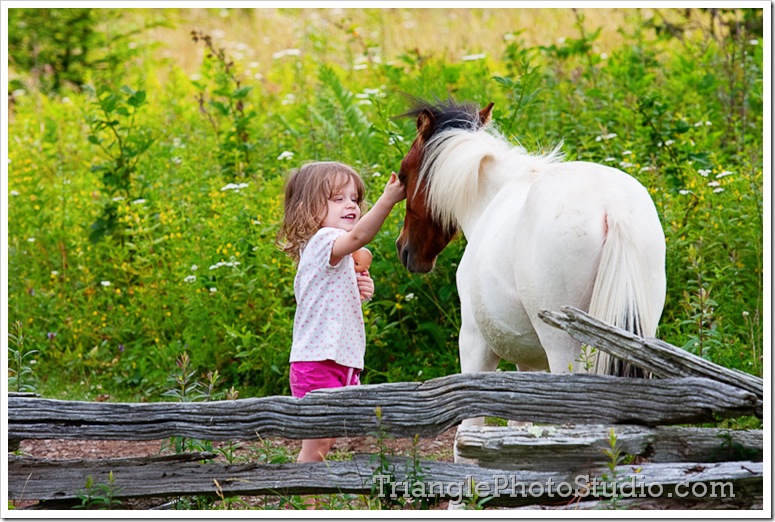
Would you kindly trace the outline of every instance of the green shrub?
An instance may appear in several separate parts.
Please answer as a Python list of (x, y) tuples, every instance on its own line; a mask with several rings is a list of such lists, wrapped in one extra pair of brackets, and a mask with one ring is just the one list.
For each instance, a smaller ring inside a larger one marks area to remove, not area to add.
[[(548, 45), (529, 44), (518, 26), (504, 35), (500, 54), (456, 59), (415, 49), (394, 49), (395, 57), (374, 58), (374, 45), (351, 31), (344, 51), (335, 54), (320, 35), (307, 34), (301, 54), (287, 53), (263, 65), (262, 77), (248, 76), (243, 61), (205, 61), (194, 81), (172, 60), (145, 53), (143, 63), (125, 67), (120, 82), (136, 89), (105, 88), (94, 93), (49, 94), (42, 86), (14, 98), (9, 145), (9, 320), (23, 322), (26, 348), (38, 350), (34, 383), (45, 396), (89, 399), (105, 393), (118, 400), (158, 397), (177, 358), (188, 352), (198, 381), (214, 370), (243, 396), (287, 393), (287, 364), (295, 305), (292, 288), (295, 267), (273, 244), (281, 213), (284, 174), (308, 160), (334, 159), (352, 164), (362, 173), (373, 202), (414, 139), (414, 121), (394, 118), (408, 108), (401, 93), (495, 104), (495, 124), (530, 150), (548, 149), (562, 141), (567, 159), (593, 161), (623, 169), (645, 183), (655, 200), (667, 237), (668, 296), (659, 334), (664, 339), (723, 365), (761, 374), (763, 311), (763, 125), (762, 38), (754, 33), (750, 9), (723, 13), (725, 22), (737, 18), (746, 23), (682, 33), (668, 37), (634, 9), (620, 31), (622, 42), (605, 55), (596, 50), (604, 36), (580, 16), (567, 39)], [(409, 275), (400, 264), (393, 244), (400, 230), (403, 207), (399, 205), (372, 244), (376, 298), (365, 307), (368, 341), (364, 382), (420, 380), (456, 372), (459, 312), (454, 273), (466, 241), (461, 237), (443, 252), (433, 275)], [(89, 242), (93, 224), (102, 222), (104, 235), (118, 234), (116, 240)], [(120, 25), (121, 18), (107, 17), (93, 29), (99, 34)], [(115, 78), (90, 67), (96, 85), (116, 85)], [(120, 150), (119, 141), (128, 140), (134, 148)], [(14, 71), (26, 85), (25, 68)], [(283, 12), (291, 21), (298, 11)]]

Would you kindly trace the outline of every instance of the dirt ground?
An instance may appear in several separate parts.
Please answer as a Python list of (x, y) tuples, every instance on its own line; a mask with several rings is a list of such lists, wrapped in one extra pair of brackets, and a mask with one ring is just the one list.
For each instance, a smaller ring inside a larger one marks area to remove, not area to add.
[[(58, 459), (99, 459), (155, 456), (174, 453), (173, 449), (168, 447), (168, 440), (142, 441), (91, 441), (52, 439), (50, 440), (25, 440), (21, 442), (19, 449), (24, 455), (37, 458)], [(276, 438), (272, 438), (261, 443), (244, 442), (237, 451), (237, 456), (249, 460), (257, 454), (289, 454), (294, 460), (301, 446), (301, 441)], [(435, 438), (420, 438), (416, 450), (422, 459), (449, 462), (453, 462), (453, 448), (455, 433), (454, 427)], [(370, 453), (379, 453), (379, 442), (373, 437), (344, 437), (337, 440), (329, 455), (336, 459), (347, 459), (349, 454)], [(383, 442), (388, 454), (407, 456), (411, 455), (413, 450), (413, 440), (406, 438), (392, 438), (388, 437)], [(166, 503), (167, 499), (138, 499), (124, 501), (123, 505), (124, 509), (155, 509)], [(32, 507), (34, 503), (27, 502), (15, 505), (19, 509)], [(446, 508), (446, 502), (436, 507), (440, 509)]]

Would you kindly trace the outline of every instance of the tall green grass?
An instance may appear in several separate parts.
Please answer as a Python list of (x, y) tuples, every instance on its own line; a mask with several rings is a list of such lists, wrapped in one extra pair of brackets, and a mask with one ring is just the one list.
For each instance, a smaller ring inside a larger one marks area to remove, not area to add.
[[(440, 24), (444, 11), (433, 11), (437, 34), (419, 10), (343, 12), (339, 15), (311, 10), (228, 11), (238, 27), (260, 27), (271, 41), (296, 49), (272, 56), (258, 34), (251, 34), (252, 47), (235, 44), (235, 35), (207, 31), (225, 22), (219, 9), (165, 12), (152, 10), (115, 14), (94, 25), (98, 35), (114, 35), (135, 26), (142, 35), (95, 41), (89, 56), (120, 58), (122, 67), (87, 66), (81, 73), (90, 90), (65, 82), (54, 90), (43, 69), (12, 67), (9, 137), (9, 320), (23, 323), (26, 347), (37, 350), (31, 380), (44, 396), (89, 399), (105, 394), (117, 400), (160, 400), (177, 358), (186, 351), (201, 378), (214, 369), (243, 396), (287, 393), (287, 365), (294, 309), (292, 264), (273, 243), (281, 213), (284, 174), (306, 161), (332, 159), (352, 164), (362, 173), (373, 201), (414, 138), (414, 121), (394, 118), (408, 108), (401, 93), (495, 104), (494, 122), (514, 140), (537, 152), (561, 142), (567, 158), (610, 164), (631, 174), (647, 185), (657, 205), (667, 238), (668, 295), (659, 337), (720, 364), (762, 374), (763, 249), (763, 43), (753, 11), (662, 13), (671, 23), (649, 11), (619, 10), (602, 17), (618, 23), (599, 33), (601, 12), (562, 12), (564, 23), (543, 42), (517, 10), (449, 12), (473, 23)], [(445, 250), (432, 275), (410, 275), (400, 266), (394, 247), (404, 209), (396, 208), (373, 243), (376, 298), (365, 309), (368, 344), (364, 382), (426, 379), (456, 372), (459, 311), (453, 274), (466, 242), (461, 237)], [(402, 47), (398, 35), (412, 27), (422, 26), (427, 46)], [(11, 30), (35, 35), (34, 19), (24, 10), (11, 15)], [(212, 37), (214, 53), (190, 38), (193, 29)], [(556, 23), (559, 11), (538, 10), (528, 19)], [(133, 166), (126, 179), (106, 176), (128, 162)], [(266, 20), (272, 18), (291, 27), (292, 39)], [(112, 226), (95, 235), (93, 226), (108, 215)], [(113, 118), (105, 118), (104, 104), (114, 97)]]

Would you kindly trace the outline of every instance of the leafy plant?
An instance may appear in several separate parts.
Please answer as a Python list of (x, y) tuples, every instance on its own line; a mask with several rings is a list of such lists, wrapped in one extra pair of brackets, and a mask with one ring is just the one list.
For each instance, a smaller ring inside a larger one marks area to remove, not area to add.
[(248, 96), (254, 86), (245, 86), (235, 71), (235, 64), (222, 47), (217, 49), (211, 36), (197, 31), (192, 31), (191, 35), (194, 43), (203, 42), (205, 47), (205, 58), (202, 64), (202, 79), (193, 82), (198, 91), (196, 98), (201, 112), (206, 115), (218, 142), (218, 158), (222, 172), (233, 175), (244, 176), (252, 171), (251, 153), (254, 148), (250, 135), (251, 125), (258, 113), (250, 106)]
[(606, 491), (612, 491), (607, 500), (607, 507), (610, 509), (620, 509), (621, 492), (620, 491), (621, 478), (617, 467), (624, 463), (626, 456), (618, 444), (618, 437), (612, 427), (609, 431), (608, 448), (602, 451), (608, 459), (606, 465), (608, 472), (604, 473), (601, 478)]
[(81, 506), (75, 506), (75, 509), (119, 509), (123, 504), (122, 500), (116, 499), (122, 489), (116, 486), (112, 470), (108, 476), (108, 483), (96, 483), (91, 475), (87, 476), (84, 490), (76, 496), (81, 500)]
[[(238, 393), (233, 387), (226, 393), (216, 391), (216, 387), (221, 381), (217, 370), (208, 372), (206, 376), (206, 381), (202, 382), (196, 379), (196, 370), (192, 368), (190, 357), (186, 351), (176, 361), (177, 370), (169, 377), (170, 386), (161, 395), (171, 397), (181, 402), (189, 402), (217, 400), (224, 395), (229, 400), (237, 399)], [(166, 448), (172, 446), (177, 455), (188, 451), (201, 452), (214, 452), (212, 441), (204, 441), (181, 436), (172, 436), (168, 443), (162, 446), (162, 451)], [(234, 452), (238, 446), (231, 443), (219, 451), (229, 458), (234, 459)]]
[(9, 341), (9, 370), (8, 385), (9, 391), (20, 392), (34, 392), (36, 389), (33, 383), (33, 369), (31, 365), (35, 362), (30, 358), (39, 352), (38, 351), (24, 348), (25, 336), (22, 323), (16, 320), (11, 326), (11, 330), (8, 335)]
[(146, 103), (146, 92), (142, 90), (135, 90), (125, 85), (116, 92), (106, 84), (102, 84), (95, 90), (90, 87), (86, 88), (95, 98), (93, 105), (95, 110), (87, 119), (91, 132), (88, 138), (89, 142), (99, 147), (104, 157), (104, 162), (93, 164), (91, 172), (99, 174), (106, 201), (97, 220), (91, 226), (90, 241), (95, 242), (118, 232), (119, 220), (118, 201), (135, 201), (142, 197), (145, 186), (137, 187), (137, 181), (146, 181), (143, 175), (137, 176), (138, 164), (155, 140), (150, 127), (138, 123), (138, 113)]

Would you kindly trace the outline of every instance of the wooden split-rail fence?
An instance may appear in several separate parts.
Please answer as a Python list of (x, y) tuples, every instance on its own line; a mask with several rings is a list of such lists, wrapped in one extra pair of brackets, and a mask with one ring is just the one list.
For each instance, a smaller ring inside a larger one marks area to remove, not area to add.
[[(455, 447), (461, 458), (476, 459), (477, 465), (389, 458), (389, 466), (373, 455), (357, 455), (350, 461), (298, 464), (223, 463), (201, 453), (152, 457), (74, 460), (46, 459), (8, 454), (8, 496), (15, 501), (38, 501), (35, 508), (77, 505), (87, 477), (105, 485), (112, 473), (112, 488), (116, 499), (151, 497), (322, 494), (430, 495), (462, 501), (492, 497), (485, 505), (551, 509), (587, 509), (606, 506), (656, 508), (763, 508), (763, 431), (728, 430), (715, 427), (680, 427), (676, 425), (718, 423), (719, 419), (763, 415), (763, 384), (760, 378), (716, 365), (656, 339), (645, 339), (603, 323), (572, 307), (558, 312), (544, 312), (541, 317), (577, 339), (650, 372), (655, 379), (629, 379), (599, 375), (498, 372), (449, 376), (424, 382), (380, 384), (313, 392), (301, 399), (284, 396), (194, 403), (96, 403), (45, 399), (27, 395), (10, 395), (8, 402), (8, 441), (11, 452), (25, 439), (117, 440), (136, 441), (183, 437), (214, 441), (234, 441), (273, 437), (295, 439), (385, 434), (396, 437), (435, 437), (467, 418), (487, 416), (534, 424), (520, 427), (471, 427), (459, 431)], [(613, 450), (628, 457), (611, 470)], [(612, 429), (617, 441), (611, 448)]]

